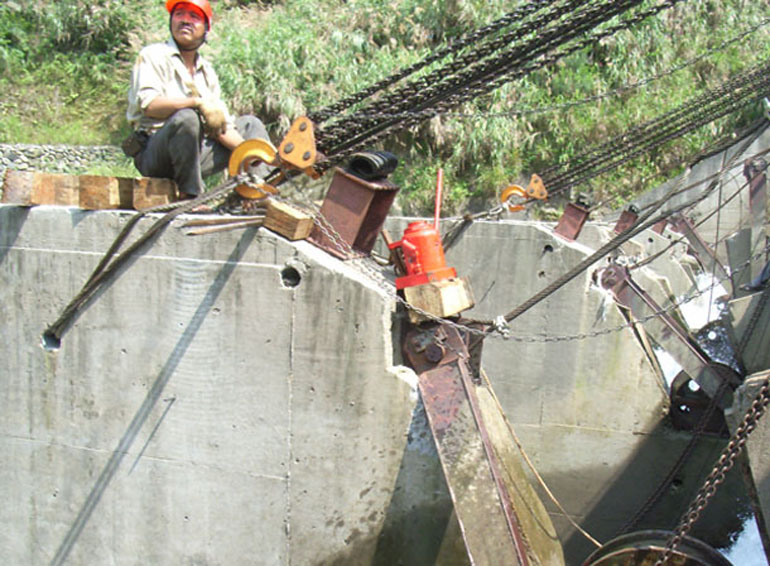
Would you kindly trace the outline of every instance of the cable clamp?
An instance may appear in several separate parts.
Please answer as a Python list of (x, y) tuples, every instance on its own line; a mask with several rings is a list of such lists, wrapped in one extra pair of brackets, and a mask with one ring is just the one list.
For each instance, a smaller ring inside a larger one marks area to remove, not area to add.
[(508, 337), (510, 334), (510, 327), (504, 316), (500, 315), (493, 320), (493, 326), (495, 331), (504, 337)]

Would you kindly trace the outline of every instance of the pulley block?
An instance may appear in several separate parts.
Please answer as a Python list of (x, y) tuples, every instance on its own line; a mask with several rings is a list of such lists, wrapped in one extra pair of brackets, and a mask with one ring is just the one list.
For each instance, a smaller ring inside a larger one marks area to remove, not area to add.
[(511, 185), (503, 190), (500, 198), (501, 204), (508, 208), (509, 212), (516, 212), (524, 209), (524, 204), (514, 204), (513, 199), (516, 195), (526, 199), (531, 199), (544, 200), (548, 198), (548, 193), (542, 180), (537, 174), (533, 174), (527, 188), (525, 189), (519, 185)]
[[(583, 564), (583, 566), (644, 566), (653, 565), (664, 556), (667, 545), (673, 533), (659, 530), (647, 530), (630, 533), (613, 539), (594, 552)], [(666, 566), (732, 566), (730, 562), (721, 554), (705, 543), (694, 538), (685, 536), (672, 552), (666, 562)]]
[[(231, 178), (246, 172), (252, 167), (262, 162), (272, 166), (278, 165), (277, 150), (268, 140), (260, 139), (250, 139), (244, 141), (232, 151), (228, 165), (228, 172)], [(255, 184), (240, 184), (235, 189), (242, 197), (250, 199), (264, 199), (270, 194), (275, 194), (279, 191), (273, 186), (263, 181)]]

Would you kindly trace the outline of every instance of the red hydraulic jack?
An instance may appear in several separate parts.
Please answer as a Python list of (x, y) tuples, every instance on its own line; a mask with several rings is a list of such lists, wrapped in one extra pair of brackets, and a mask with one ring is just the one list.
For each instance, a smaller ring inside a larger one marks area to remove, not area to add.
[(400, 249), (407, 274), (396, 279), (396, 287), (398, 291), (404, 288), (457, 277), (456, 269), (446, 266), (445, 257), (438, 226), (440, 213), (441, 198), (443, 187), (443, 173), (440, 168), (438, 173), (434, 219), (433, 225), (423, 221), (417, 221), (409, 224), (401, 240), (387, 245), (392, 251)]
[(433, 225), (423, 221), (412, 222), (408, 226), (399, 242), (388, 242), (388, 246), (394, 257), (394, 262), (402, 271), (396, 281), (396, 289), (402, 292), (407, 303), (413, 308), (409, 310), (409, 318), (416, 323), (427, 315), (443, 318), (455, 315), (474, 306), (474, 301), (468, 278), (458, 277), (455, 269), (446, 265), (439, 227), (443, 175), (440, 169), (437, 177), (435, 211)]

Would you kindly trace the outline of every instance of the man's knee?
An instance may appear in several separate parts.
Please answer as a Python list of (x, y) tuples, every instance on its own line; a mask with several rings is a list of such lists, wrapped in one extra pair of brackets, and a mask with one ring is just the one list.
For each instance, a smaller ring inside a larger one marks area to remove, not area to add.
[(252, 115), (244, 115), (237, 118), (235, 122), (236, 129), (244, 139), (255, 139), (257, 138), (269, 140), (269, 137), (266, 128), (261, 120)]
[(196, 138), (200, 136), (201, 128), (201, 122), (198, 114), (194, 109), (187, 108), (176, 111), (167, 121), (166, 125), (178, 134), (187, 135), (194, 135)]

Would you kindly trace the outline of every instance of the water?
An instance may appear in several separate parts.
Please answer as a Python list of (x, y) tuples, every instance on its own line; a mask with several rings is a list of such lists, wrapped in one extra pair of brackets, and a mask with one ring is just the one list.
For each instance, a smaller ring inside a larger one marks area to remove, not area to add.
[(768, 564), (763, 549), (758, 528), (753, 516), (749, 516), (744, 523), (744, 527), (732, 546), (727, 549), (719, 550), (734, 566), (767, 566)]

